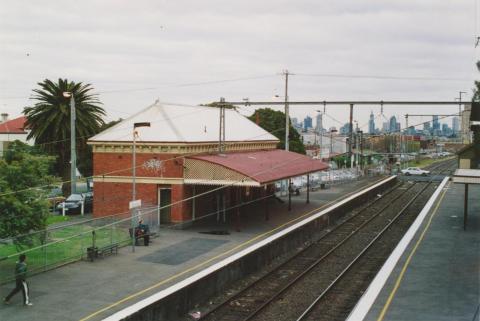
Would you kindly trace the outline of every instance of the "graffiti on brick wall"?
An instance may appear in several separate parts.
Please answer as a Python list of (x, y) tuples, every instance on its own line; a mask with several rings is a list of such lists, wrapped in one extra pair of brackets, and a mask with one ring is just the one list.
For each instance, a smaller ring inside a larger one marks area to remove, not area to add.
[(155, 159), (152, 159), (145, 161), (142, 166), (143, 169), (150, 172), (163, 175), (164, 169), (163, 163), (159, 160)]

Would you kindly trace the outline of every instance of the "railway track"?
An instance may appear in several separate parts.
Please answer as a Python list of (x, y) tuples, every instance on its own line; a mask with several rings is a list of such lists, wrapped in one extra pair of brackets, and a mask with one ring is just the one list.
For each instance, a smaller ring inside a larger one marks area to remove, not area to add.
[[(406, 230), (436, 187), (432, 182), (399, 182), (380, 197), (355, 210), (342, 222), (318, 240), (305, 248), (267, 274), (218, 304), (202, 316), (201, 320), (223, 320), (227, 321), (242, 320), (342, 320), (353, 306), (368, 283)], [(438, 175), (449, 170), (453, 163), (447, 161), (429, 166), (432, 174)], [(324, 309), (324, 305), (329, 307), (328, 314)], [(395, 226), (402, 226), (402, 228), (392, 228)], [(353, 281), (345, 281), (353, 277)], [(346, 288), (341, 288), (342, 283)]]

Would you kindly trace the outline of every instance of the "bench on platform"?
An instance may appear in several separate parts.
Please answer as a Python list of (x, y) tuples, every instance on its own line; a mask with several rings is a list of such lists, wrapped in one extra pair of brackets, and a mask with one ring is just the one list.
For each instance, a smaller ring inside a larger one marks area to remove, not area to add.
[[(136, 233), (135, 241), (135, 245), (139, 245), (138, 242), (141, 238), (142, 239), (144, 240), (144, 244), (148, 246), (148, 245), (151, 241), (151, 238), (155, 237), (157, 233), (147, 230), (147, 232), (142, 234), (138, 234)], [(132, 232), (132, 228), (129, 228), (129, 233), (131, 239), (133, 236)], [(148, 238), (148, 240), (145, 244), (146, 238)], [(136, 226), (135, 230), (137, 231), (138, 228)]]
[(87, 256), (90, 261), (93, 262), (96, 258), (101, 257), (103, 258), (108, 255), (118, 254), (118, 243), (112, 243), (114, 244), (110, 244), (100, 247), (91, 247), (87, 248)]

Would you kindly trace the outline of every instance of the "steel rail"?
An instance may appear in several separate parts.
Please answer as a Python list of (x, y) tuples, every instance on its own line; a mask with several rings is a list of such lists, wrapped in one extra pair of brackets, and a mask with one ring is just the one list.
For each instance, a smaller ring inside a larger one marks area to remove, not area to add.
[[(401, 182), (391, 188), (380, 197), (375, 198), (374, 200), (367, 204), (356, 213), (346, 219), (322, 236), (317, 240), (313, 242), (303, 249), (295, 254), (287, 260), (276, 267), (260, 278), (256, 280), (250, 284), (233, 295), (227, 298), (208, 311), (199, 318), (199, 320), (204, 320), (219, 309), (242, 294), (256, 285), (260, 282), (266, 277), (270, 274), (280, 269), (284, 266), (292, 261), (323, 240), (327, 237), (331, 235), (339, 229), (344, 226), (352, 220), (357, 217), (362, 213), (381, 200), (384, 200), (386, 196), (392, 193), (397, 190), (404, 185), (404, 182)], [(402, 194), (406, 193), (407, 189)]]
[[(344, 239), (319, 258), (313, 263), (309, 267), (288, 283), (271, 297), (266, 301), (259, 307), (245, 318), (242, 320), (245, 321), (250, 320), (264, 309), (268, 305), (296, 283), (305, 276), (313, 269), (322, 262), (336, 250), (361, 230), (369, 223), (375, 218), (382, 214), (384, 210), (391, 206), (396, 201), (403, 196), (418, 183), (416, 181), (399, 195), (395, 197), (392, 201), (385, 205), (372, 216), (361, 224)], [(416, 194), (419, 195), (420, 193)]]
[(413, 197), (399, 212), (375, 237), (348, 265), (329, 285), (307, 308), (295, 321), (300, 321), (304, 320), (310, 313), (317, 304), (345, 275), (352, 267), (356, 263), (362, 258), (365, 254), (377, 241), (402, 215), (423, 192), (429, 187), (432, 182), (428, 182), (422, 189), (422, 190)]

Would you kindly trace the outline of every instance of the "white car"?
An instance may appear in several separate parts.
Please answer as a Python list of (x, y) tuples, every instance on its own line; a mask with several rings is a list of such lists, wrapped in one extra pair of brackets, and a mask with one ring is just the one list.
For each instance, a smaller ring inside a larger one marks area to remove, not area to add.
[(430, 171), (419, 169), (421, 168), (415, 167), (411, 167), (401, 170), (402, 174), (409, 176), (410, 175), (417, 175), (426, 176), (430, 174)]

